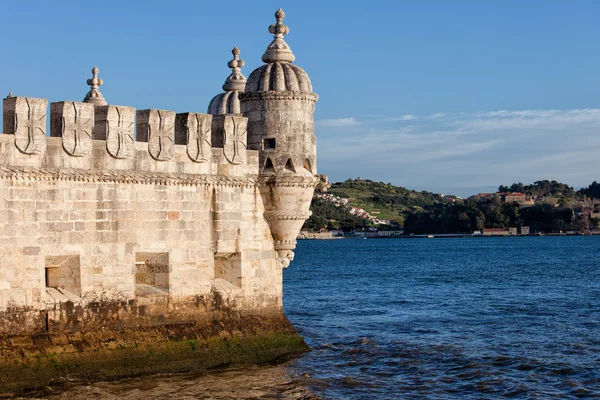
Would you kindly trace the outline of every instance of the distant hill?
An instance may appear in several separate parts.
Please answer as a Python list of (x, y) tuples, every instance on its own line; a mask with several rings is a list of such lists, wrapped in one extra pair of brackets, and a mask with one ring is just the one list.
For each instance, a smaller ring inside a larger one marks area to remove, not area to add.
[[(586, 188), (576, 191), (568, 185), (555, 181), (542, 180), (529, 184), (515, 183), (510, 186), (499, 185), (498, 192), (521, 192), (534, 199), (536, 204), (527, 206), (514, 203), (504, 203), (497, 198), (484, 200), (476, 198), (466, 200), (425, 191), (419, 192), (387, 183), (358, 178), (332, 184), (329, 193), (335, 198), (314, 198), (311, 207), (313, 214), (305, 224), (304, 229), (316, 230), (325, 229), (341, 229), (347, 231), (375, 226), (381, 222), (375, 219), (392, 221), (394, 225), (379, 225), (379, 229), (394, 229), (398, 225), (404, 226), (405, 233), (443, 233), (470, 232), (484, 228), (505, 228), (523, 225), (531, 226), (533, 231), (546, 232), (557, 230), (577, 229), (581, 227), (581, 210), (585, 207), (593, 207), (596, 212), (600, 212), (600, 184), (595, 181)], [(600, 227), (600, 219), (593, 217), (591, 227)]]
[(419, 192), (383, 182), (376, 182), (366, 179), (356, 178), (358, 179), (349, 179), (343, 182), (333, 183), (328, 192), (336, 196), (351, 199), (347, 205), (337, 207), (329, 201), (314, 198), (311, 207), (313, 215), (304, 226), (305, 229), (317, 230), (322, 228), (327, 229), (340, 229), (347, 230), (363, 228), (374, 224), (350, 213), (351, 208), (362, 208), (370, 214), (382, 220), (391, 220), (397, 225), (403, 225), (405, 217), (412, 212), (422, 211), (426, 206), (448, 202), (441, 195), (425, 191)]
[(351, 206), (363, 208), (371, 214), (378, 213), (378, 218), (393, 220), (402, 225), (406, 214), (411, 211), (420, 210), (427, 206), (443, 202), (444, 200), (441, 195), (425, 191), (419, 192), (402, 187), (396, 186), (389, 183), (377, 182), (367, 179), (356, 178), (358, 179), (349, 179), (343, 182), (334, 183), (329, 190), (330, 193), (343, 197), (352, 199)]
[(573, 199), (577, 197), (577, 193), (571, 186), (555, 181), (541, 180), (525, 186), (523, 183), (514, 183), (510, 186), (499, 185), (498, 192), (518, 192), (535, 197), (563, 197), (567, 199)]

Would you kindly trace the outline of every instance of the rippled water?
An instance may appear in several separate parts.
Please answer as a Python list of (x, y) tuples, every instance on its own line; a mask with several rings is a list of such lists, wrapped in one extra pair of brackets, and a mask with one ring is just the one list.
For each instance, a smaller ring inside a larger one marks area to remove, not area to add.
[(329, 398), (359, 399), (366, 398), (492, 398), (496, 397), (557, 398), (600, 396), (600, 237), (544, 237), (383, 240), (306, 241), (299, 243), (296, 260), (285, 273), (285, 308), (288, 316), (315, 350), (298, 361), (297, 366), (312, 378), (306, 383), (314, 392)]
[(373, 398), (428, 399), (446, 398), (475, 399), (504, 397), (545, 399), (584, 398), (600, 397), (600, 237), (552, 237), (348, 240), (299, 242), (295, 262), (284, 272), (285, 312), (314, 350), (299, 359), (279, 365), (217, 371), (197, 375), (183, 374), (151, 376), (114, 382), (87, 384), (75, 382), (59, 393), (44, 393), (52, 398), (71, 399), (120, 398), (133, 399), (276, 398), (305, 399), (318, 397), (337, 399), (369, 399)]

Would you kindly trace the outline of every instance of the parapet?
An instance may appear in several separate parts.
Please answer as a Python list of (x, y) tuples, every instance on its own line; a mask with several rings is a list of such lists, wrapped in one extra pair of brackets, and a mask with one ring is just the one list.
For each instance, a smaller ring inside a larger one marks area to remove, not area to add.
[(48, 99), (10, 96), (3, 100), (4, 124), (4, 135), (0, 135), (0, 167), (37, 167), (43, 169), (114, 170), (140, 172), (230, 176), (240, 178), (256, 178), (258, 174), (258, 152), (246, 149), (247, 137), (247, 118), (240, 115), (212, 115), (192, 112), (178, 113), (174, 111), (150, 109), (140, 110), (128, 106), (98, 105), (88, 102), (63, 101), (50, 103), (50, 133), (46, 134)]

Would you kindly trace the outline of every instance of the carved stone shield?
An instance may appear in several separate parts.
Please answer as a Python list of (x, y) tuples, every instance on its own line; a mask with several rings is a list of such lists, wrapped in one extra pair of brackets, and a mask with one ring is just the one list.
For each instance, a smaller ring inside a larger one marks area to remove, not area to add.
[(93, 104), (73, 102), (60, 102), (51, 104), (51, 136), (61, 136), (63, 148), (67, 154), (76, 157), (81, 157), (91, 153), (92, 145), (92, 134), (94, 122), (94, 108)]
[(19, 151), (25, 154), (40, 154), (45, 150), (46, 142), (46, 111), (48, 103), (47, 99), (21, 97), (12, 97), (4, 100), (5, 118), (10, 118), (12, 115), (12, 121), (6, 121), (5, 126), (7, 126), (6, 133), (13, 133), (15, 136), (15, 145)]
[(110, 155), (116, 158), (121, 159), (130, 158), (135, 153), (134, 142), (134, 117), (135, 109), (131, 107), (110, 106), (106, 106), (107, 110), (105, 125), (106, 148)]
[(191, 160), (195, 162), (210, 162), (212, 157), (211, 146), (211, 132), (212, 116), (207, 114), (202, 114), (194, 113), (189, 116), (187, 131), (187, 153)]
[(137, 113), (138, 141), (148, 141), (148, 150), (153, 159), (160, 161), (165, 161), (171, 159), (174, 153), (174, 136), (175, 112), (162, 110), (139, 110)]
[(247, 118), (239, 116), (227, 115), (224, 122), (223, 151), (226, 159), (232, 164), (241, 164), (245, 159), (245, 154), (247, 146), (246, 142), (247, 132)]

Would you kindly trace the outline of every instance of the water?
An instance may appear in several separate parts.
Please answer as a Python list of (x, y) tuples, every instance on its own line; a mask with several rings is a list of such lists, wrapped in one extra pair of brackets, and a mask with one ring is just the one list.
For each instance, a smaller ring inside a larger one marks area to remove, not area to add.
[(500, 238), (341, 240), (298, 242), (295, 262), (284, 272), (285, 312), (314, 350), (300, 358), (283, 364), (192, 374), (157, 375), (114, 382), (87, 384), (77, 382), (57, 393), (46, 393), (50, 398), (79, 399), (109, 398), (144, 399), (255, 398), (408, 399), (557, 398), (600, 398), (600, 267), (597, 260), (600, 253), (600, 237), (534, 237)]
[(372, 398), (493, 398), (500, 397), (539, 398), (600, 397), (600, 268), (598, 261), (600, 237), (545, 237), (385, 240), (306, 241), (299, 243), (296, 260), (285, 273), (285, 308), (288, 316), (315, 350), (296, 362), (297, 366), (312, 378), (305, 382), (313, 392), (329, 398), (353, 399)]

